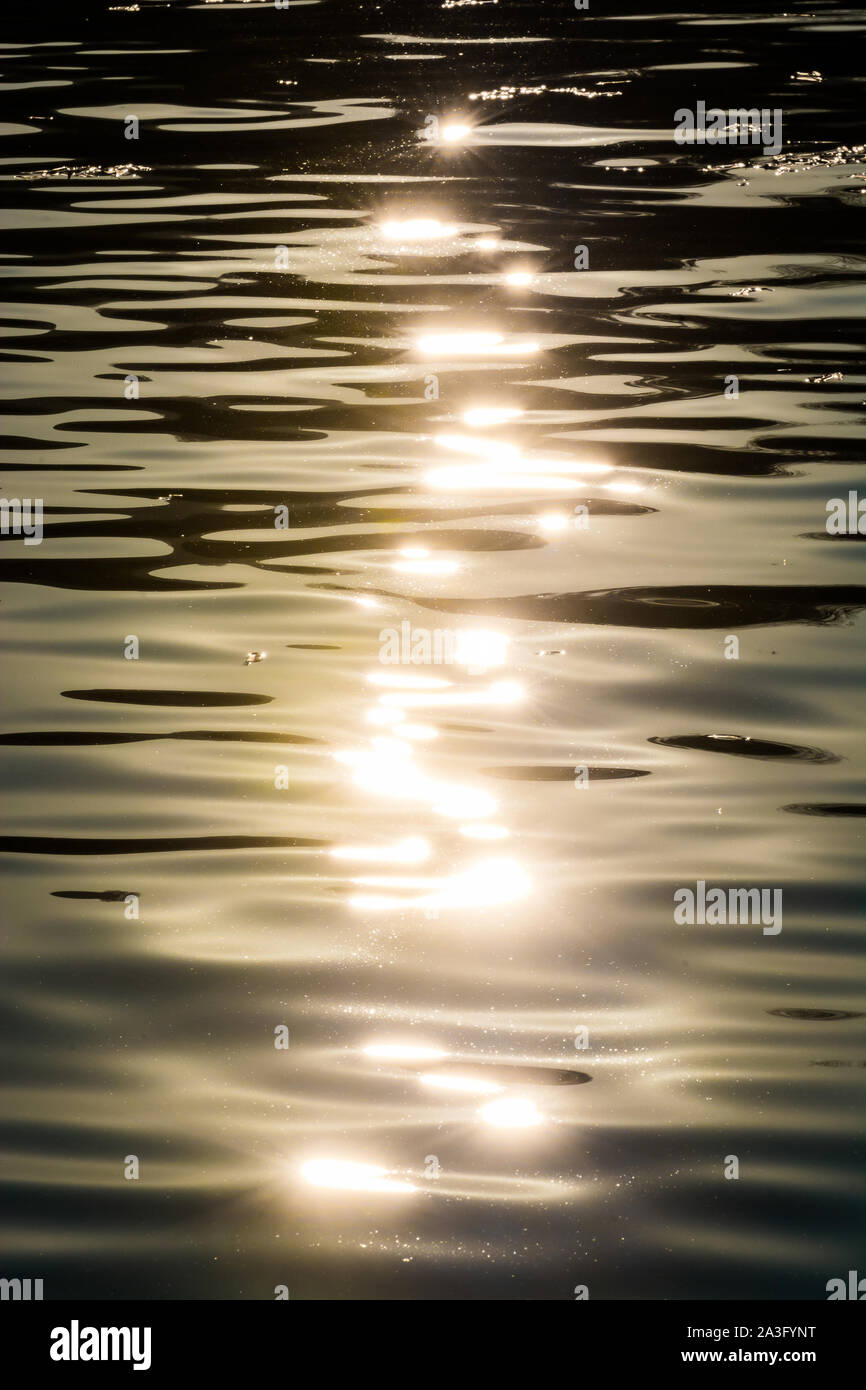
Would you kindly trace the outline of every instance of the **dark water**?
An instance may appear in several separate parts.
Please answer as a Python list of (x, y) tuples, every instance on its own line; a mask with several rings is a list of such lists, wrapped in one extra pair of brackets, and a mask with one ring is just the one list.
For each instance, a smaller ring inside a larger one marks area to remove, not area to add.
[[(862, 1265), (862, 990), (863, 536), (828, 536), (826, 503), (863, 483), (863, 12), (812, 0), (764, 16), (745, 9), (662, 14), (538, 4), (155, 4), (81, 9), (58, 20), (18, 6), (2, 49), (4, 496), (44, 499), (43, 544), (3, 536), (5, 880), (2, 1004), (8, 1076), (0, 1151), (6, 1200), (1, 1274), (45, 1278), (45, 1296), (258, 1299), (449, 1299), (668, 1298), (824, 1298), (826, 1282)], [(784, 148), (676, 145), (674, 112), (696, 105), (782, 109)], [(695, 883), (783, 891), (784, 926), (677, 924), (673, 893)], [(473, 661), (388, 664), (382, 632), (404, 625), (430, 643), (480, 629), (495, 634)], [(420, 138), (429, 115), (472, 126), (452, 143)]]

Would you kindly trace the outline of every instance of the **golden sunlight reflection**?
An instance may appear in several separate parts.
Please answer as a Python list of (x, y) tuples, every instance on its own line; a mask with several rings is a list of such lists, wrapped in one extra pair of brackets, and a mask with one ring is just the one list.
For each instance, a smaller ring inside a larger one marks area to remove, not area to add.
[[(349, 899), (350, 906), (357, 910), (370, 911), (404, 910), (410, 908), (428, 911), (504, 906), (526, 896), (532, 886), (523, 868), (512, 860), (497, 859), (480, 863), (443, 881), (429, 891), (422, 890), (430, 885), (419, 879), (395, 877), (365, 877), (354, 880), (359, 887), (366, 889), (389, 889), (389, 892), (359, 892)], [(412, 896), (406, 896), (405, 891), (399, 894), (396, 890), (415, 890)]]
[(335, 759), (353, 768), (353, 781), (362, 789), (381, 796), (426, 802), (435, 813), (451, 817), (470, 820), (488, 817), (496, 808), (496, 801), (487, 792), (470, 787), (442, 782), (423, 772), (413, 761), (414, 751), (410, 745), (394, 739), (375, 738), (371, 749), (344, 750), (334, 754)]
[(493, 859), (478, 864), (446, 881), (440, 889), (425, 900), (423, 905), (438, 908), (470, 907), (474, 906), (483, 907), (503, 905), (519, 900), (528, 894), (531, 886), (529, 878), (523, 869), (516, 861), (509, 859)]
[(369, 683), (382, 686), (387, 686), (393, 689), (411, 689), (430, 690), (443, 689), (449, 687), (451, 682), (443, 678), (399, 671), (389, 670), (381, 670), (368, 673), (366, 678)]
[[(453, 820), (462, 837), (493, 842), (508, 838), (508, 831), (501, 825), (492, 825), (486, 835), (477, 825), (493, 817), (499, 807), (495, 798), (485, 789), (444, 779), (417, 762), (414, 742), (436, 738), (437, 728), (406, 719), (406, 708), (423, 707), (509, 706), (523, 699), (523, 687), (511, 679), (467, 682), (428, 673), (382, 666), (366, 673), (366, 682), (379, 689), (374, 707), (366, 711), (367, 722), (379, 727), (362, 747), (336, 749), (332, 757), (347, 768), (355, 785), (372, 796), (418, 803), (430, 813)], [(401, 874), (397, 866), (421, 866), (433, 853), (429, 842), (417, 834), (382, 844), (339, 844), (331, 849), (331, 858), (341, 862), (383, 867), (383, 872), (353, 876), (348, 908), (369, 913), (420, 911), (435, 915), (441, 910), (470, 910), (508, 906), (529, 895), (532, 887), (528, 874), (514, 858), (493, 857), (451, 867), (451, 872), (424, 877)], [(474, 679), (505, 663), (510, 639), (501, 631), (464, 627), (451, 632), (448, 659)], [(500, 1083), (432, 1072), (428, 1085), (491, 1095), (504, 1089)], [(511, 447), (471, 437), (445, 436), (438, 441), (446, 447), (499, 453)], [(430, 556), (426, 546), (412, 542), (401, 547), (399, 554), (405, 562), (423, 561)], [(390, 1051), (378, 1055), (401, 1061), (401, 1053)]]
[(496, 800), (487, 792), (458, 784), (446, 784), (442, 783), (435, 788), (435, 799), (432, 804), (431, 809), (438, 814), (453, 819), (480, 819), (491, 815), (499, 808)]
[(480, 1095), (501, 1093), (504, 1088), (501, 1083), (485, 1079), (481, 1077), (475, 1077), (458, 1074), (432, 1072), (421, 1075), (419, 1079), (422, 1084), (432, 1088)]
[[(419, 653), (409, 645), (410, 632), (406, 637), (405, 657), (420, 664), (431, 661), (465, 667), (473, 675), (485, 674), (488, 670), (503, 665), (510, 640), (505, 634), (494, 630), (475, 628), (462, 628), (448, 631), (436, 645), (422, 646)], [(452, 683), (439, 678), (389, 671), (369, 673), (367, 680), (372, 683), (397, 689), (444, 689)], [(389, 722), (385, 716), (367, 717), (370, 722), (384, 724)], [(403, 730), (397, 730), (402, 738)]]
[(506, 491), (510, 490), (573, 489), (576, 479), (582, 480), (583, 476), (610, 473), (610, 465), (576, 460), (554, 459), (531, 460), (523, 458), (516, 446), (500, 442), (474, 439), (466, 440), (461, 436), (443, 435), (435, 437), (437, 445), (484, 458), (486, 462), (439, 466), (425, 472), (424, 481), (430, 486), (460, 491), (493, 489)]
[(506, 1097), (489, 1103), (482, 1107), (480, 1115), (486, 1124), (496, 1127), (507, 1128), (529, 1128), (543, 1123), (544, 1117), (531, 1100), (517, 1097)]
[(509, 641), (508, 636), (491, 630), (469, 629), (457, 631), (455, 635), (455, 662), (475, 672), (482, 672), (504, 664)]
[(363, 893), (357, 893), (348, 899), (348, 904), (352, 909), (366, 913), (393, 910), (397, 908), (403, 909), (417, 905), (415, 899), (400, 899), (383, 894)]
[(571, 485), (568, 479), (562, 477), (544, 478), (525, 473), (513, 473), (487, 464), (477, 465), (444, 466), (429, 470), (424, 476), (424, 482), (431, 487), (451, 491), (509, 490), (530, 491), (539, 487), (567, 488)]
[(401, 738), (419, 741), (431, 741), (439, 737), (438, 730), (433, 726), (411, 722), (407, 722), (400, 725)]
[(606, 489), (624, 494), (632, 494), (637, 493), (643, 490), (640, 484), (631, 480), (614, 480), (603, 485)]
[[(376, 705), (369, 709), (365, 714), (366, 721), (376, 726), (393, 726), (405, 720), (406, 716), (404, 711), (391, 707)], [(405, 730), (400, 729), (400, 736), (405, 737)]]
[[(427, 691), (392, 691), (380, 697), (382, 703), (407, 708), (416, 708), (425, 706), (448, 707), (475, 706), (505, 706), (519, 703), (523, 696), (523, 689), (517, 682), (509, 680), (496, 682), (484, 688), (471, 690)], [(405, 732), (405, 725), (399, 725), (401, 733)]]
[(418, 1190), (414, 1185), (403, 1180), (392, 1177), (386, 1168), (376, 1165), (327, 1158), (306, 1161), (300, 1170), (303, 1177), (311, 1185), (342, 1191), (359, 1191), (379, 1193), (411, 1193)]
[(434, 442), (440, 447), (450, 450), (489, 459), (502, 464), (520, 460), (520, 451), (516, 446), (499, 440), (491, 440), (469, 436), (450, 434), (443, 434), (435, 437)]
[(439, 140), (445, 144), (456, 144), (464, 141), (472, 134), (472, 128), (469, 124), (458, 121), (450, 121), (439, 127)]
[(486, 235), (477, 239), (474, 244), (475, 248), (481, 250), (490, 251), (498, 249), (501, 244), (499, 238), (490, 235)]
[(401, 241), (414, 242), (454, 236), (459, 228), (452, 224), (445, 224), (435, 219), (425, 218), (399, 220), (393, 219), (379, 225), (381, 233), (389, 241)]
[(466, 409), (462, 415), (463, 423), (472, 428), (479, 428), (506, 423), (523, 415), (524, 411), (520, 408), (496, 407), (478, 407)]
[(454, 574), (459, 568), (457, 561), (433, 557), (429, 557), (429, 552), (422, 554), (408, 555), (392, 564), (391, 568), (396, 572), (400, 573), (435, 576)]
[(547, 513), (539, 517), (538, 524), (540, 529), (546, 532), (553, 534), (562, 532), (566, 530), (569, 523), (569, 519), (567, 515), (562, 513)]
[(364, 1056), (383, 1060), (406, 1061), (417, 1061), (421, 1062), (442, 1060), (448, 1056), (447, 1051), (432, 1047), (414, 1044), (394, 1043), (375, 1043), (366, 1045), (363, 1049)]
[(507, 286), (516, 288), (530, 286), (535, 278), (533, 273), (527, 270), (513, 270), (504, 275), (504, 282)]
[[(455, 1198), (473, 1202), (507, 1204), (519, 1207), (561, 1205), (580, 1201), (586, 1195), (586, 1184), (576, 1180), (568, 1180), (560, 1175), (552, 1178), (522, 1173), (501, 1173), (474, 1170), (470, 1172), (455, 1170), (449, 1166), (431, 1183), (428, 1173), (407, 1174), (415, 1182), (407, 1184), (410, 1192), (423, 1192), (431, 1199)], [(394, 1232), (365, 1231), (359, 1248), (365, 1251), (377, 1251), (391, 1260), (394, 1252)], [(347, 1235), (341, 1219), (335, 1229), (319, 1228), (318, 1245), (328, 1244), (335, 1254), (346, 1255)], [(412, 1241), (412, 1254), (427, 1253), (431, 1259), (442, 1261), (441, 1240), (428, 1238), (426, 1243)], [(399, 1194), (407, 1190), (406, 1186), (396, 1187), (365, 1189)], [(489, 1244), (485, 1238), (480, 1254), (489, 1258)], [(361, 1186), (347, 1185), (343, 1191), (362, 1191)], [(597, 1181), (592, 1187), (597, 1196), (602, 1183)], [(457, 1257), (466, 1252), (462, 1241)], [(321, 1182), (318, 1186), (325, 1187), (331, 1183)], [(606, 1182), (602, 1185), (606, 1191), (610, 1185)], [(452, 1246), (451, 1258), (456, 1256)]]
[(464, 356), (468, 355), (517, 356), (528, 353), (533, 354), (539, 350), (539, 343), (510, 340), (499, 332), (467, 332), (443, 334), (427, 334), (418, 339), (416, 345), (419, 351), (427, 356)]
[(422, 863), (430, 857), (430, 843), (418, 836), (410, 836), (391, 845), (379, 846), (362, 846), (344, 845), (334, 847), (331, 851), (332, 858), (357, 862), (372, 862), (402, 864), (413, 864)]

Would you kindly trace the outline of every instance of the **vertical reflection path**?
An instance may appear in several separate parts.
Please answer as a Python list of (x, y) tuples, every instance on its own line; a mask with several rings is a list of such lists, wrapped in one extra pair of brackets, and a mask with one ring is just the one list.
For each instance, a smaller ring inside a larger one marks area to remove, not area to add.
[[(511, 833), (495, 797), (472, 782), (449, 778), (437, 753), (440, 720), (465, 711), (493, 712), (521, 705), (525, 690), (509, 669), (509, 639), (503, 632), (478, 628), (416, 630), (396, 605), (383, 617), (401, 637), (392, 651), (379, 650), (380, 665), (365, 674), (369, 695), (356, 742), (336, 750), (333, 757), (358, 795), (358, 824), (375, 825), (377, 804), (405, 807), (407, 834), (396, 839), (361, 838), (334, 846), (330, 857), (346, 874), (347, 908), (363, 926), (389, 914), (399, 915), (401, 929), (447, 917), (460, 921), (529, 899), (534, 885), (518, 850), (503, 852)], [(427, 1044), (385, 1037), (358, 1047), (368, 1066), (395, 1068), (398, 1081), (414, 1083), (421, 1094), (461, 1107), (461, 1120), (494, 1131), (542, 1131), (550, 1118), (536, 1095), (539, 1081), (590, 1080), (585, 1074), (502, 1065), (502, 1056), (460, 1058), (447, 1037)], [(528, 460), (516, 445), (489, 432), (519, 419), (524, 411), (508, 402), (507, 387), (500, 400), (488, 398), (451, 416), (464, 432), (449, 428), (434, 436), (435, 447), (461, 461), (431, 468), (423, 478), (424, 489), (458, 491), (465, 502), (495, 491), (543, 496), (574, 487), (574, 477), (609, 471), (603, 465)], [(418, 1194), (525, 1196), (530, 1189), (550, 1201), (555, 1186), (514, 1179), (510, 1191), (492, 1174), (454, 1176), (443, 1187), (437, 1159), (434, 1185), (419, 1175), (353, 1157), (316, 1155), (303, 1159), (299, 1171), (304, 1183), (317, 1188), (396, 1197)], [(539, 344), (530, 337), (469, 327), (457, 332), (421, 334), (414, 349), (420, 359), (452, 366), (467, 358), (482, 366), (504, 357), (523, 362), (540, 352)], [(379, 228), (387, 243), (411, 253), (417, 244), (454, 235), (457, 226), (421, 217), (385, 220)], [(419, 544), (403, 545), (391, 566), (393, 574), (420, 580), (457, 574), (458, 562)], [(497, 941), (482, 931), (471, 947), (483, 972)], [(569, 524), (563, 513), (544, 513), (536, 523), (541, 533)], [(533, 275), (521, 268), (502, 277), (503, 287), (529, 286)], [(470, 127), (452, 125), (442, 131), (446, 144), (460, 140)], [(360, 606), (382, 605), (382, 600), (356, 594)], [(466, 848), (454, 854), (455, 828)], [(499, 237), (488, 237), (486, 249), (498, 248)]]

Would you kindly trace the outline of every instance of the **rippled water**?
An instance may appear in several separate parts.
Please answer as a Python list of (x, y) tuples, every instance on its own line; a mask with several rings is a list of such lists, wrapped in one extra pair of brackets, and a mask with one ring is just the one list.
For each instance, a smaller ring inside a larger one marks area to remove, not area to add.
[[(43, 544), (3, 537), (5, 860), (3, 1010), (9, 1073), (1, 1158), (8, 1203), (2, 1274), (44, 1277), (46, 1297), (291, 1298), (574, 1298), (815, 1298), (862, 1258), (862, 873), (862, 537), (827, 535), (826, 502), (862, 484), (864, 296), (861, 11), (809, 0), (780, 15), (575, 11), (566, 4), (155, 5), (141, 1), (52, 22), (19, 9), (2, 50), (3, 317), (4, 496), (44, 499)], [(783, 152), (674, 144), (673, 113), (697, 102), (784, 110)], [(784, 890), (784, 926), (676, 924), (673, 893), (696, 882)], [(471, 129), (429, 141), (430, 115)]]

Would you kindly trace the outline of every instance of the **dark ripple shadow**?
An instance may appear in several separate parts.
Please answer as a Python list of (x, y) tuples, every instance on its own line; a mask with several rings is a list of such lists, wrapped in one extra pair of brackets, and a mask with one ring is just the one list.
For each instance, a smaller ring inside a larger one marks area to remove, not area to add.
[(866, 1068), (866, 1060), (862, 1061), (854, 1061), (830, 1059), (826, 1060), (814, 1060), (810, 1062), (810, 1066), (832, 1069), (859, 1069)]
[(135, 890), (110, 890), (96, 891), (74, 890), (56, 890), (51, 893), (51, 897), (76, 900), (90, 900), (106, 902), (114, 902), (125, 901), (128, 896), (135, 894)]
[(310, 838), (267, 836), (219, 835), (194, 837), (129, 838), (119, 839), (22, 836), (0, 836), (0, 852), (6, 853), (85, 856), (89, 855), (171, 853), (198, 851), (269, 848), (314, 849), (329, 846), (330, 841)]
[(785, 759), (818, 763), (835, 763), (840, 761), (839, 757), (825, 750), (808, 746), (769, 741), (746, 736), (718, 734), (699, 734), (678, 736), (652, 736), (647, 741), (661, 746), (719, 753), (761, 760)]
[(480, 1064), (449, 1065), (425, 1071), (425, 1076), (449, 1076), (488, 1079), (510, 1085), (525, 1085), (542, 1086), (586, 1084), (593, 1078), (588, 1074), (575, 1070), (503, 1064)]
[(866, 816), (866, 803), (794, 803), (780, 807), (784, 811), (794, 814), (827, 817), (861, 817)]
[[(588, 591), (577, 593), (556, 593), (475, 600), (414, 598), (423, 608), (479, 616), (536, 621), (695, 630), (800, 623), (828, 624), (846, 619), (866, 606), (866, 585), (795, 586), (755, 586), (718, 585)], [(396, 600), (399, 595), (386, 591), (369, 591)]]
[(126, 704), (199, 708), (260, 705), (272, 702), (273, 697), (251, 693), (203, 691), (129, 690), (106, 688), (87, 690), (68, 690), (60, 692), (65, 698), (119, 704)]
[(0, 734), (0, 746), (25, 746), (66, 747), (121, 744), (165, 740), (231, 742), (301, 745), (319, 744), (323, 741), (315, 737), (281, 733), (277, 731), (211, 730), (168, 731), (163, 733), (127, 733), (75, 731), (25, 731)]
[[(532, 765), (518, 765), (487, 767), (480, 770), (485, 775), (506, 780), (543, 782), (550, 781), (573, 782), (575, 777), (575, 765)], [(586, 769), (590, 781), (606, 781), (650, 776), (649, 770), (599, 766), (591, 766)]]
[(799, 538), (834, 543), (846, 542), (863, 544), (866, 543), (866, 535), (861, 535), (857, 533), (845, 533), (838, 535), (831, 535), (824, 531), (800, 533)]
[(863, 1017), (863, 1013), (859, 1012), (842, 1010), (832, 1010), (816, 1008), (780, 1008), (767, 1010), (768, 1014), (789, 1020), (822, 1022), (831, 1021), (837, 1021)]
[[(153, 573), (154, 569), (164, 570), (170, 556), (107, 558), (91, 556), (84, 562), (76, 560), (40, 560), (36, 570), (31, 560), (3, 560), (0, 573), (4, 582), (38, 584), (56, 588), (86, 591), (177, 593), (187, 591), (207, 591), (244, 588), (244, 583), (233, 581), (181, 579)], [(94, 465), (87, 465), (93, 471)]]

